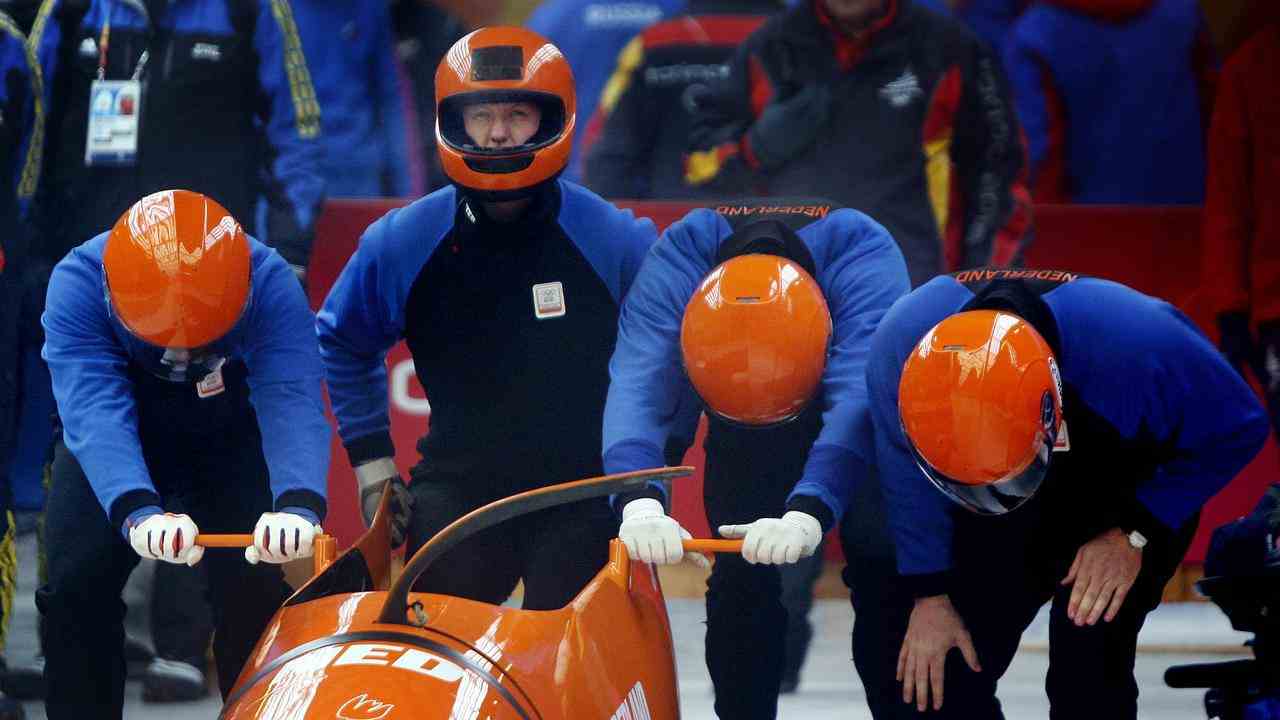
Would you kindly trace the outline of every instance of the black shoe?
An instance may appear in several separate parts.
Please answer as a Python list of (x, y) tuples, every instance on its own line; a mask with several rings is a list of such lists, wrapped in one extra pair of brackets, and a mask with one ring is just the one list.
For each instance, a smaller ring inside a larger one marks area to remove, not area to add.
[(17, 701), (0, 694), (0, 720), (26, 720), (25, 711), (21, 703)]
[(799, 678), (797, 673), (795, 676), (788, 675), (783, 677), (780, 684), (779, 693), (784, 695), (789, 694), (793, 694), (797, 691)]
[(143, 690), (142, 695), (144, 702), (159, 703), (193, 701), (204, 697), (208, 691), (206, 679), (202, 669), (190, 663), (156, 657), (150, 663), (142, 677)]
[(0, 678), (0, 689), (11, 698), (22, 700), (39, 700), (45, 697), (44, 667), (45, 661), (43, 655), (37, 655), (29, 662), (17, 665), (9, 665)]
[(142, 677), (155, 656), (154, 652), (143, 642), (130, 635), (126, 634), (125, 638), (124, 651), (127, 667), (127, 678), (132, 679), (138, 679)]

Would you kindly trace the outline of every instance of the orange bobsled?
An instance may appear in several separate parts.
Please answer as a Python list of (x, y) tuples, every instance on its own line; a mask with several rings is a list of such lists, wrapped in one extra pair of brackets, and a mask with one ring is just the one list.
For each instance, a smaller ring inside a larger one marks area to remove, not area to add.
[[(543, 488), (502, 500), (468, 514), (439, 533), (416, 553), (394, 584), (390, 582), (390, 550), (385, 497), (371, 529), (289, 599), (272, 620), (229, 696), (221, 717), (231, 720), (398, 720), (577, 720), (582, 718), (660, 720), (679, 718), (674, 658), (669, 623), (657, 577), (648, 564), (631, 562), (619, 541), (612, 542), (609, 562), (567, 607), (551, 611), (529, 611), (436, 594), (409, 592), (414, 581), (435, 559), (476, 532), (516, 516), (564, 503), (635, 489), (654, 479), (665, 480), (687, 475), (692, 468), (682, 467), (616, 475)], [(723, 550), (734, 548), (690, 543), (690, 549)]]

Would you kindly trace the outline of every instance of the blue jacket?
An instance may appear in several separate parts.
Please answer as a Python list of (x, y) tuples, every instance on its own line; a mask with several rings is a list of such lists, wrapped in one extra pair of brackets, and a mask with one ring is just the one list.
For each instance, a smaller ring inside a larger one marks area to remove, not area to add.
[(405, 107), (406, 95), (402, 94), (401, 74), (394, 55), (395, 45), (387, 3), (364, 0), (291, 0), (322, 114), (323, 171), (330, 197), (408, 197), (413, 193)]
[[(291, 264), (307, 264), (314, 225), (325, 193), (321, 171), (320, 112), (291, 8), (287, 0), (171, 0), (161, 18), (152, 19), (143, 0), (51, 0), (43, 5), (29, 38), (44, 72), (44, 96), (49, 109), (42, 178), (35, 212), (50, 263), (114, 223), (140, 196), (177, 187), (197, 191), (214, 198), (243, 224), (249, 224), (257, 198), (265, 193), (269, 204), (267, 237)], [(137, 161), (131, 167), (85, 167), (89, 89), (99, 65), (98, 45), (105, 34), (108, 42), (105, 75), (110, 80), (129, 79), (138, 69), (144, 47), (150, 56), (142, 72), (141, 133)]]
[(688, 0), (544, 0), (528, 18), (525, 26), (547, 38), (558, 47), (570, 63), (576, 86), (578, 129), (575, 135), (572, 153), (564, 177), (577, 181), (583, 171), (579, 156), (588, 121), (594, 116), (599, 99), (625, 45), (636, 35), (650, 25), (667, 17), (684, 13)]
[[(145, 463), (138, 433), (138, 407), (129, 373), (140, 357), (157, 350), (139, 341), (110, 313), (102, 268), (106, 232), (75, 249), (55, 267), (49, 285), (47, 307), (42, 319), (46, 336), (43, 355), (49, 366), (66, 445), (79, 461), (101, 505), (117, 527), (136, 509), (162, 505)], [(323, 370), (314, 333), (314, 320), (297, 279), (279, 254), (250, 238), (252, 291), (243, 316), (217, 346), (231, 361), (239, 359), (246, 365), (250, 401), (256, 413), (276, 507), (303, 506), (320, 518), (324, 515), (331, 432), (324, 414), (322, 394)]]
[[(911, 288), (902, 254), (888, 232), (871, 218), (854, 210), (839, 209), (795, 231), (813, 256), (817, 280), (829, 304), (833, 325), (830, 356), (822, 379), (823, 427), (809, 455), (805, 470), (788, 503), (803, 495), (818, 499), (836, 522), (843, 515), (854, 483), (863, 479), (874, 459), (872, 428), (864, 377), (871, 336), (885, 311)], [(610, 364), (611, 381), (604, 419), (603, 451), (605, 472), (614, 473), (663, 466), (663, 448), (673, 430), (695, 419), (702, 407), (683, 370), (679, 336), (685, 305), (713, 266), (721, 243), (734, 232), (728, 219), (711, 209), (696, 209), (668, 228), (650, 252), (622, 309), (617, 347)]]
[[(576, 479), (599, 473), (600, 418), (608, 385), (608, 363), (617, 333), (618, 309), (656, 233), (652, 222), (622, 211), (583, 188), (563, 180), (545, 186), (522, 218), (512, 223), (493, 223), (482, 208), (449, 186), (389, 214), (371, 226), (326, 299), (316, 320), (333, 409), (352, 465), (393, 454), (388, 415), (386, 353), (397, 340), (406, 340), (419, 379), (431, 402), (430, 434), (418, 446), (427, 461), (478, 477), (485, 472), (527, 485)], [(540, 306), (540, 290), (548, 293), (548, 301)]]
[[(1004, 276), (1040, 279), (1038, 321), (1034, 309), (1018, 313), (1036, 327), (1054, 349), (1062, 379), (1066, 450), (1055, 449), (1046, 484), (1053, 482), (1058, 468), (1076, 468), (1066, 482), (1080, 483), (1092, 476), (1107, 478), (1115, 497), (1097, 499), (1098, 512), (1151, 538), (1167, 536), (1181, 527), (1258, 453), (1270, 429), (1267, 417), (1251, 389), (1185, 315), (1169, 304), (1116, 283), (1044, 271), (1006, 271)], [(953, 515), (965, 512), (934, 489), (912, 459), (899, 418), (897, 396), (903, 363), (921, 337), (939, 321), (965, 308), (975, 297), (974, 289), (950, 276), (940, 276), (896, 303), (885, 316), (872, 341), (867, 377), (875, 425), (877, 458), (899, 570), (908, 580), (944, 574), (951, 566)], [(956, 274), (971, 285), (985, 272), (995, 277), (1002, 271), (978, 271)], [(1016, 280), (1030, 287), (1035, 280)]]
[(1027, 136), (1037, 200), (1055, 202), (1155, 204), (1198, 204), (1203, 200), (1205, 179), (1204, 122), (1195, 67), (1196, 54), (1204, 48), (1205, 25), (1196, 0), (1153, 0), (1143, 12), (1123, 19), (1095, 17), (1046, 2), (1037, 3), (1023, 14), (1011, 29), (1004, 52), (1018, 113)]
[[(44, 104), (38, 95), (42, 77), (26, 42), (26, 37), (8, 15), (0, 11), (0, 179), (0, 192), (5, 196), (0, 201), (0, 217), (8, 221), (26, 213), (34, 194), (40, 169), (40, 154), (44, 125)], [(18, 214), (10, 218), (10, 211)]]

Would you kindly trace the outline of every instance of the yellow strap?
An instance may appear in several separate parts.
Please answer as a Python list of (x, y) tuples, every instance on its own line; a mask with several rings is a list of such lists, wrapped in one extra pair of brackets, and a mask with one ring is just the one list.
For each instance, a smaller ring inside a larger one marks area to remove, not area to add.
[(616, 67), (604, 88), (599, 105), (601, 112), (606, 116), (612, 113), (614, 108), (631, 83), (634, 72), (642, 63), (644, 59), (644, 46), (642, 37), (638, 35), (631, 40), (619, 54)]
[(44, 0), (33, 24), (31, 35), (26, 39), (25, 52), (30, 67), (33, 90), (34, 106), (33, 128), (27, 154), (18, 188), (18, 198), (30, 200), (35, 194), (41, 174), (46, 131), (46, 119), (43, 70), (39, 56), (39, 42), (44, 33), (57, 0)]
[(278, 24), (284, 40), (284, 62), (294, 108), (296, 125), (299, 136), (304, 139), (313, 139), (320, 135), (320, 109), (290, 5), (288, 0), (272, 0), (271, 5), (274, 16)]
[(948, 131), (945, 135), (935, 140), (926, 142), (924, 148), (928, 196), (931, 204), (940, 237), (944, 237), (949, 216), (953, 170), (950, 152), (952, 143), (952, 133)]

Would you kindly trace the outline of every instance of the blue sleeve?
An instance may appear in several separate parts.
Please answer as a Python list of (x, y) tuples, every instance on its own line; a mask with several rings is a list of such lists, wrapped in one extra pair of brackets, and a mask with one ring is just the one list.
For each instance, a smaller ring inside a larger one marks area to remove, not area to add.
[(823, 220), (801, 229), (798, 234), (813, 249), (819, 284), (828, 302), (833, 328), (830, 352), (820, 385), (824, 404), (823, 426), (806, 462), (805, 471), (787, 503), (799, 496), (815, 496), (830, 510), (832, 522), (839, 522), (852, 494), (854, 481), (865, 478), (874, 459), (873, 435), (865, 377), (872, 335), (888, 308), (911, 289), (904, 258), (890, 234), (870, 217), (852, 210), (838, 210)]
[(376, 2), (370, 4), (373, 15), (372, 27), (376, 34), (371, 46), (375, 55), (375, 65), (372, 69), (380, 111), (379, 118), (387, 156), (384, 163), (389, 181), (389, 192), (395, 197), (410, 197), (414, 190), (411, 171), (405, 101), (401, 86), (402, 74), (394, 54), (396, 45), (392, 32), (392, 25), (387, 3)]
[(332, 407), (338, 422), (339, 435), (351, 454), (351, 443), (363, 440), (374, 443), (368, 457), (352, 458), (352, 464), (378, 457), (391, 455), (386, 353), (402, 335), (404, 295), (398, 296), (390, 289), (380, 250), (386, 244), (392, 216), (388, 215), (366, 230), (357, 249), (335, 282), (315, 320)]
[(884, 496), (889, 530), (895, 546), (898, 570), (904, 576), (935, 577), (951, 568), (952, 509), (949, 501), (929, 483), (914, 461), (899, 419), (898, 390), (903, 365), (917, 342), (936, 323), (958, 310), (973, 294), (949, 277), (938, 277), (897, 302), (884, 317), (871, 342), (870, 359), (866, 371), (875, 435), (876, 464)]
[[(161, 504), (145, 464), (138, 435), (137, 416), (132, 384), (127, 375), (128, 355), (119, 342), (109, 321), (103, 287), (100, 262), (86, 256), (82, 245), (61, 261), (54, 269), (49, 284), (46, 307), (42, 320), (46, 338), (42, 354), (48, 365), (63, 431), (63, 440), (82, 468), (107, 517), (114, 518), (128, 515), (113, 506), (123, 497), (130, 494), (132, 507)], [(102, 242), (103, 236), (92, 242)]]
[(263, 123), (270, 148), (269, 168), (270, 182), (266, 196), (268, 203), (268, 238), (290, 264), (306, 266), (311, 252), (311, 234), (326, 193), (321, 167), (323, 149), (320, 143), (320, 110), (291, 8), (287, 0), (261, 0), (253, 41), (258, 60), (259, 85), (265, 112)]
[[(1147, 437), (1154, 440), (1163, 458), (1150, 478), (1138, 478), (1137, 502), (1169, 531), (1178, 529), (1257, 455), (1269, 432), (1268, 416), (1250, 387), (1186, 316), (1169, 304), (1112, 282), (1081, 279), (1045, 297), (1058, 317), (1062, 337), (1064, 382), (1077, 387), (1084, 402), (1127, 438)], [(1097, 307), (1107, 307), (1108, 313), (1097, 313)]]
[(418, 273), (452, 226), (455, 193), (449, 186), (402, 209), (393, 210), (366, 230), (358, 247), (332, 287), (315, 321), (331, 402), (340, 434), (353, 464), (394, 454), (390, 433), (386, 353), (403, 335), (405, 304), (410, 289)]
[(645, 256), (657, 237), (656, 229), (651, 219), (635, 217), (631, 210), (622, 210), (588, 190), (568, 181), (560, 180), (562, 203), (558, 221), (570, 239), (579, 249), (609, 290), (615, 301), (620, 305), (627, 294)]
[(267, 463), (275, 508), (303, 506), (322, 519), (325, 515), (330, 447), (330, 427), (325, 417), (322, 392), (323, 372), (315, 331), (315, 321), (301, 287), (291, 269), (278, 254), (269, 251), (255, 269), (251, 311), (245, 330), (244, 358), (249, 372), (250, 399), (255, 409), (261, 431), (263, 451)]
[(702, 407), (688, 381), (682, 365), (679, 336), (684, 309), (699, 283), (712, 268), (720, 240), (731, 232), (724, 220), (710, 210), (699, 208), (668, 228), (648, 254), (621, 309), (617, 344), (609, 365), (611, 380), (604, 413), (603, 448), (604, 469), (608, 474), (664, 466), (663, 448), (672, 430), (685, 431), (689, 413), (695, 418)]

